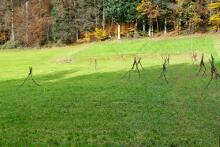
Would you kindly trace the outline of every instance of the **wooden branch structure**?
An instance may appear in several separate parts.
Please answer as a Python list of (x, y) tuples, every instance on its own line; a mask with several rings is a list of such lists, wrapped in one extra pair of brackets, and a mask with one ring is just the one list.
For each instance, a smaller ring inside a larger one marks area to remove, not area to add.
[[(203, 52), (200, 63), (199, 67), (200, 65), (199, 69), (198, 74), (202, 72), (204, 73), (203, 74), (202, 76), (206, 76), (205, 75), (207, 76), (206, 72), (206, 68), (204, 60), (204, 54)], [(203, 70), (204, 71), (202, 71), (202, 70)]]
[(139, 69), (140, 67), (143, 71), (144, 69), (141, 62), (142, 58), (140, 57), (134, 57), (134, 58), (131, 69), (126, 73), (125, 74), (123, 77), (125, 77), (128, 73), (128, 78), (129, 80), (131, 76), (131, 72), (134, 71), (136, 71), (138, 74), (140, 79), (141, 74), (140, 73), (140, 69)]
[(211, 78), (207, 86), (207, 88), (214, 79), (216, 80), (216, 86), (217, 84), (218, 77), (220, 80), (220, 74), (219, 74), (215, 65), (215, 60), (213, 56), (214, 55), (211, 55), (211, 59), (209, 59), (209, 60), (211, 67)]
[(30, 77), (31, 79), (35, 85), (40, 86), (42, 86), (36, 82), (33, 77), (33, 68), (31, 67), (29, 67), (29, 73), (27, 77), (23, 82), (18, 88), (22, 87)]
[(165, 57), (162, 57), (163, 61), (164, 61), (162, 66), (162, 70), (160, 76), (160, 78), (164, 77), (165, 80), (168, 85), (168, 81), (166, 76), (167, 72), (167, 67), (170, 62), (170, 57), (168, 54), (168, 56), (164, 58)]

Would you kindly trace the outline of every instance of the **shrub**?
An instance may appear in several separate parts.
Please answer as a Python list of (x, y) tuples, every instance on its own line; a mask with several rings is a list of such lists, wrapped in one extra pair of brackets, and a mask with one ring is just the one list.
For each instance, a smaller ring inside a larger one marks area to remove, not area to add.
[(87, 31), (84, 35), (83, 41), (86, 42), (91, 42), (93, 34), (94, 33), (88, 32)]
[(22, 46), (20, 42), (16, 41), (9, 41), (4, 44), (5, 45), (0, 46), (1, 49), (14, 49)]
[(108, 36), (107, 32), (106, 31), (102, 29), (96, 28), (94, 33), (93, 33), (97, 41), (101, 41), (106, 39)]
[(83, 41), (86, 42), (98, 41), (102, 41), (108, 38), (108, 35), (106, 31), (98, 28), (96, 28), (94, 32), (86, 32), (84, 35)]

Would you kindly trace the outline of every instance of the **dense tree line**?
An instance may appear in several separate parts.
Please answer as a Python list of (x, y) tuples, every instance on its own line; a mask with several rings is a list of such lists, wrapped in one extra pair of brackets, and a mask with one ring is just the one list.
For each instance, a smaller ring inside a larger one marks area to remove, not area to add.
[[(65, 43), (71, 43), (76, 42), (85, 37), (88, 32), (100, 31), (95, 35), (105, 34), (103, 38), (112, 37), (116, 37), (120, 39), (122, 34), (132, 34), (133, 37), (140, 35), (153, 36), (156, 34), (166, 34), (171, 32), (176, 34), (202, 32), (215, 31), (220, 32), (220, 0), (1, 0), (0, 11), (0, 43), (4, 44), (8, 42), (15, 42), (23, 46), (30, 46), (43, 45), (56, 42)], [(124, 26), (129, 25), (126, 31), (121, 29)]]

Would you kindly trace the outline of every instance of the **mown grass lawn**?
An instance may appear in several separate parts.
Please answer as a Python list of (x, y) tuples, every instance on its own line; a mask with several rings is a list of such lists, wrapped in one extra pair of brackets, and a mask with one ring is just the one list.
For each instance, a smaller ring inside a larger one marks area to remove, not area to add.
[[(219, 55), (220, 46), (218, 44), (220, 35), (208, 35), (206, 36), (199, 36), (159, 39), (141, 39), (133, 40), (111, 41), (81, 45), (48, 49), (10, 50), (0, 51), (0, 146), (209, 146), (218, 147), (220, 131), (220, 81), (217, 87), (214, 81), (208, 88), (206, 86), (210, 78), (210, 67), (208, 63), (208, 59), (211, 53), (215, 56), (218, 69), (220, 72)], [(197, 51), (200, 60), (201, 52), (206, 54), (207, 77), (198, 76), (198, 65), (192, 65), (191, 56), (192, 51)], [(135, 73), (132, 74), (130, 80), (121, 77), (130, 69), (134, 55), (142, 56), (144, 69), (141, 73), (141, 78)], [(169, 83), (167, 85), (163, 79), (158, 78), (161, 71), (162, 61), (161, 57), (169, 53), (172, 61), (168, 67), (168, 72), (167, 76)], [(38, 87), (29, 81), (21, 88), (17, 88), (27, 76), (29, 66), (33, 66), (34, 77), (42, 86)], [(95, 70), (93, 61), (96, 57), (97, 61), (97, 69)]]

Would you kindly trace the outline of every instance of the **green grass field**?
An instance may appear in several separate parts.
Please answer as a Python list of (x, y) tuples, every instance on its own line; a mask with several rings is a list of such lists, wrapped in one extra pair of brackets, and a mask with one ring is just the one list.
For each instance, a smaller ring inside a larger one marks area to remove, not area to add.
[[(208, 59), (211, 53), (215, 56), (217, 65), (220, 72), (220, 35), (207, 35), (205, 36), (196, 36), (172, 38), (111, 41), (48, 49), (4, 50), (0, 51), (0, 146), (159, 146), (197, 146), (218, 147), (220, 131), (220, 81), (217, 87), (214, 81), (207, 89), (206, 85), (210, 79), (210, 66), (208, 63)], [(141, 79), (136, 73), (132, 73), (130, 80), (121, 77), (130, 69), (134, 55), (142, 57), (143, 61), (144, 71), (141, 71)], [(205, 53), (205, 57), (208, 77), (203, 77), (198, 74), (198, 65), (193, 65), (191, 58), (192, 51), (197, 51), (200, 60), (201, 53)], [(169, 53), (172, 61), (168, 67), (167, 77), (169, 84), (159, 77), (161, 71), (162, 61), (161, 56), (164, 56)], [(29, 80), (23, 87), (17, 88), (27, 76), (29, 66), (33, 66), (34, 79), (39, 82), (42, 86), (38, 87)], [(90, 63), (90, 59), (97, 58), (97, 69), (94, 68), (94, 63)], [(72, 61), (67, 64), (66, 61)]]

